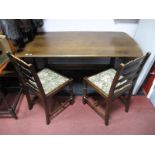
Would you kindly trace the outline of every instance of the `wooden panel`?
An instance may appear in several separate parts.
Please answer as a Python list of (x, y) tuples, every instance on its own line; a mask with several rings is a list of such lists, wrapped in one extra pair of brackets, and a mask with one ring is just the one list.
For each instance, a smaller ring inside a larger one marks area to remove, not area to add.
[(6, 35), (0, 35), (0, 46), (2, 49), (3, 54), (4, 53), (8, 51), (11, 52), (11, 49), (9, 44), (5, 36)]
[(9, 62), (9, 58), (4, 54), (5, 52), (10, 51), (11, 53), (11, 49), (7, 39), (6, 39), (5, 35), (1, 35), (0, 33), (0, 53), (1, 51), (0, 56), (0, 74), (1, 76), (4, 69), (5, 69)]
[(44, 33), (38, 34), (32, 42), (28, 43), (25, 49), (24, 50), (17, 53), (16, 54), (17, 57), (65, 57), (88, 57), (92, 58), (105, 57), (138, 57), (142, 56), (142, 52), (141, 50), (135, 41), (129, 36), (125, 33), (121, 32), (51, 32), (47, 33)]

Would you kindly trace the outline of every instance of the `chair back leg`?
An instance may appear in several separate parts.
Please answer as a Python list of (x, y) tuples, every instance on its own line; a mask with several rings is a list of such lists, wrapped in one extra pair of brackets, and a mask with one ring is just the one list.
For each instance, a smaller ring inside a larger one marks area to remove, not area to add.
[(131, 101), (132, 93), (133, 89), (130, 89), (127, 97), (127, 101), (125, 105), (125, 112), (128, 112), (129, 110), (130, 103)]
[(73, 89), (73, 81), (71, 79), (69, 86), (68, 84), (70, 96), (69, 101), (72, 106), (74, 102), (73, 100), (74, 96)]
[(82, 100), (83, 104), (86, 104), (87, 102), (87, 84), (84, 78), (83, 83), (83, 96)]
[(109, 119), (110, 111), (110, 107), (112, 100), (110, 96), (109, 99), (108, 97), (106, 101), (105, 114), (105, 125), (109, 125)]
[(24, 94), (25, 94), (27, 99), (28, 105), (29, 110), (32, 110), (33, 106), (33, 105), (30, 95), (28, 88), (27, 89), (24, 85), (23, 88)]

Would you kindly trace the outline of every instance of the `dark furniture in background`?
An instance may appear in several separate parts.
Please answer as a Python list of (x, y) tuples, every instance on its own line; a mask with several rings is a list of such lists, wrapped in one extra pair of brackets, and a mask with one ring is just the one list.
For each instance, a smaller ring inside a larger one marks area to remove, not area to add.
[(11, 51), (10, 45), (9, 45), (8, 41), (4, 35), (0, 35), (0, 53), (1, 51), (0, 58), (0, 116), (4, 117), (5, 116), (12, 116), (17, 119), (17, 117), (16, 113), (18, 104), (20, 104), (20, 102), (23, 96), (22, 94), (22, 90), (19, 84), (18, 78), (17, 78), (16, 74), (10, 64), (9, 58), (8, 57), (5, 52), (7, 51)]
[(8, 91), (4, 93), (3, 91), (2, 93), (2, 89), (3, 89), (4, 92), (4, 87), (2, 88), (0, 87), (0, 108), (1, 106), (0, 111), (0, 116), (4, 116), (3, 117), (7, 116), (11, 116), (15, 118), (16, 119), (17, 119), (16, 110), (18, 105), (22, 98), (22, 89), (18, 89), (17, 91), (18, 91), (15, 95), (17, 96), (9, 96), (9, 94), (10, 94), (13, 93), (11, 94), (15, 93), (15, 91), (14, 89), (11, 93), (11, 89), (8, 89), (8, 87), (6, 88), (9, 90), (6, 90)]
[(0, 32), (7, 37), (7, 38), (12, 46), (10, 47), (15, 49), (11, 51), (18, 51), (25, 46), (28, 42), (32, 41), (37, 33), (38, 28), (42, 26), (43, 24), (43, 20), (41, 19), (0, 19)]

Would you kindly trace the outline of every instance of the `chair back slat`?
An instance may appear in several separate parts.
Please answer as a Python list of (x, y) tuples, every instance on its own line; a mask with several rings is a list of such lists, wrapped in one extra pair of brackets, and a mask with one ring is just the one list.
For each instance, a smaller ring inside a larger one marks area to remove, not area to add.
[(20, 71), (23, 72), (21, 73), (25, 75), (24, 76), (25, 80), (29, 80), (27, 81), (32, 80), (30, 81), (35, 82), (34, 77), (33, 77), (29, 74), (24, 73), (26, 72)]
[(128, 85), (128, 86), (118, 90), (115, 90), (115, 91), (112, 98), (115, 98), (120, 95), (132, 88), (132, 85)]
[(39, 89), (37, 85), (37, 83), (34, 79), (33, 73), (32, 72), (30, 68), (28, 69), (29, 68), (25, 68), (22, 66), (17, 64), (16, 68), (17, 68), (20, 73), (19, 73), (23, 80), (26, 85), (29, 84), (29, 86), (30, 86), (37, 89), (38, 90)]
[(130, 72), (130, 74), (124, 74), (126, 75), (122, 74), (125, 76), (121, 76), (123, 77), (119, 79), (118, 82), (119, 83), (123, 83), (128, 80), (129, 81), (132, 83), (133, 83), (138, 75), (138, 71), (133, 71), (135, 72)]
[[(119, 82), (116, 87), (115, 86), (114, 91), (118, 91), (125, 87), (126, 86), (131, 85), (131, 83), (130, 82), (126, 80), (126, 81), (120, 84)], [(119, 85), (118, 86), (118, 84), (119, 84)]]
[(145, 57), (146, 56), (142, 56), (142, 57), (132, 60), (125, 64), (125, 66), (124, 70), (131, 68), (133, 68), (141, 63), (142, 63), (142, 62)]
[(21, 71), (25, 73), (26, 71), (26, 75), (27, 74), (31, 75), (32, 74), (30, 68), (30, 66), (23, 66), (25, 65), (21, 66), (23, 65), (17, 63), (16, 65), (20, 68)]
[(44, 93), (44, 91), (38, 76), (33, 67), (31, 64), (28, 64), (20, 59), (9, 53), (7, 53), (10, 59), (13, 63), (16, 70), (19, 76), (20, 80), (24, 86), (28, 87), (29, 89), (35, 93), (39, 94), (41, 93), (39, 92)]
[(133, 73), (126, 75), (125, 78), (129, 81), (133, 83), (134, 83), (139, 74), (137, 73), (139, 72), (133, 72)]
[(126, 80), (127, 79), (123, 76), (121, 76), (121, 77), (118, 81), (118, 83), (124, 83)]
[(39, 94), (39, 89), (35, 86), (28, 82), (26, 84), (32, 92), (34, 92), (38, 94)]
[(125, 64), (120, 64), (119, 69), (117, 71), (111, 86), (109, 95), (112, 95), (117, 96), (117, 94), (120, 94), (124, 90), (129, 89), (133, 89), (133, 87), (146, 61), (150, 55), (150, 53), (147, 53), (146, 55), (131, 61)]
[(125, 65), (123, 70), (121, 74), (123, 75), (121, 76), (123, 76), (128, 80), (132, 82), (134, 82), (134, 81), (139, 74), (138, 74), (141, 69), (141, 65), (143, 61), (141, 61), (145, 58), (144, 57), (140, 57), (142, 58), (139, 58), (135, 60), (131, 61)]
[(121, 73), (125, 76), (129, 76), (128, 75), (133, 73), (138, 72), (140, 65), (140, 64), (135, 65), (137, 66), (128, 67), (130, 68), (125, 68), (123, 72)]

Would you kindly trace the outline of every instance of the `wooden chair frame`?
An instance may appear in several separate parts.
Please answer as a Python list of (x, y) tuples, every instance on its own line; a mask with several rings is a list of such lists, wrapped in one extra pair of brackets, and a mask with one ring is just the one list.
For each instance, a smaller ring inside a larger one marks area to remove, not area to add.
[(3, 102), (6, 107), (6, 110), (1, 110), (0, 112), (0, 116), (6, 116), (10, 115), (16, 119), (18, 118), (16, 114), (16, 108), (18, 104), (22, 98), (22, 89), (20, 89), (15, 99), (12, 104), (13, 105), (9, 105), (7, 100), (6, 99), (5, 95), (1, 92), (1, 89), (0, 92), (0, 96), (1, 102)]
[[(145, 56), (138, 58), (129, 62), (125, 64), (120, 64), (119, 68), (116, 73), (113, 80), (108, 96), (106, 96), (104, 92), (100, 89), (86, 77), (83, 80), (83, 103), (86, 104), (86, 103), (98, 114), (103, 118), (105, 119), (105, 125), (108, 125), (109, 123), (109, 117), (111, 105), (111, 103), (115, 98), (119, 97), (121, 100), (125, 105), (125, 111), (128, 112), (132, 94), (133, 89), (137, 79), (146, 61), (150, 55), (150, 53), (147, 53)], [(105, 99), (105, 109), (104, 113), (99, 109), (98, 104), (90, 102), (88, 99), (87, 92), (87, 87), (89, 86), (91, 87)], [(124, 83), (118, 86), (117, 84), (121, 82), (123, 82)], [(124, 96), (124, 93), (126, 93), (128, 92), (127, 96)], [(123, 76), (122, 78), (120, 77)], [(124, 87), (125, 86), (127, 87)]]
[(24, 95), (25, 93), (28, 103), (29, 110), (33, 108), (33, 101), (30, 96), (30, 91), (35, 95), (39, 97), (41, 100), (43, 104), (45, 110), (46, 122), (48, 125), (50, 122), (50, 117), (52, 117), (52, 115), (58, 111), (60, 111), (60, 109), (56, 109), (52, 114), (50, 113), (47, 101), (47, 97), (49, 96), (53, 96), (61, 90), (65, 88), (64, 87), (68, 85), (69, 86), (69, 90), (70, 96), (68, 100), (63, 104), (62, 105), (60, 108), (65, 107), (66, 102), (70, 104), (73, 104), (73, 96), (74, 98), (73, 92), (72, 79), (70, 79), (61, 85), (60, 86), (49, 93), (47, 94), (45, 94), (43, 87), (37, 74), (32, 64), (28, 64), (20, 59), (16, 57), (10, 53), (8, 52), (7, 54), (9, 57), (11, 61), (14, 65), (15, 69), (17, 72), (19, 76), (19, 79), (23, 87)]

